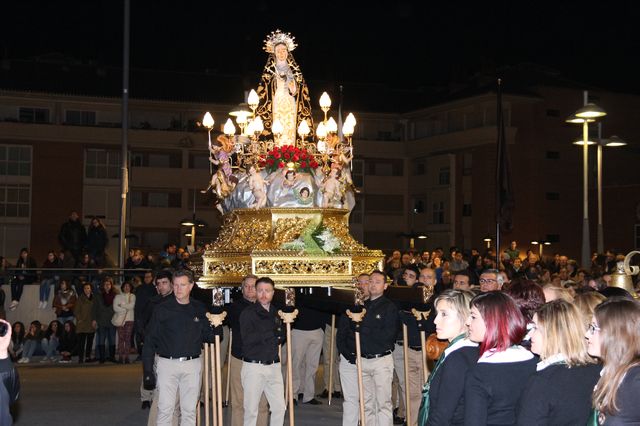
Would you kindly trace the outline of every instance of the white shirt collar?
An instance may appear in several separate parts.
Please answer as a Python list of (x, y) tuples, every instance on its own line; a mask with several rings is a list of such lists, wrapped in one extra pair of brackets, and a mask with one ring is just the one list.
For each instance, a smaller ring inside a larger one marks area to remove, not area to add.
[(549, 357), (544, 360), (539, 362), (537, 365), (537, 371), (541, 371), (553, 364), (564, 362), (566, 361), (566, 359), (564, 355), (560, 353), (558, 353)]
[(507, 363), (527, 361), (533, 358), (533, 354), (529, 351), (521, 346), (515, 345), (503, 351), (498, 352), (494, 349), (486, 351), (479, 359), (477, 363)]
[(470, 341), (467, 337), (456, 342), (444, 351), (444, 356), (445, 358), (451, 353), (463, 347), (477, 347), (478, 345), (477, 343)]

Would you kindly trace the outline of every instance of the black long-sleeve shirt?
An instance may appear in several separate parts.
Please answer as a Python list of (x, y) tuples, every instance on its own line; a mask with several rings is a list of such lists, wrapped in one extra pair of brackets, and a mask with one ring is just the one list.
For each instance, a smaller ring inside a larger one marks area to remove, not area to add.
[(594, 387), (599, 379), (601, 366), (596, 364), (569, 368), (566, 364), (558, 364), (549, 366), (531, 376), (528, 381), (519, 403), (517, 424), (521, 426), (561, 426), (586, 425), (590, 415), (592, 406), (591, 399)]
[(470, 369), (466, 377), (464, 398), (465, 410), (465, 416), (464, 425), (469, 426), (496, 425), (513, 425), (516, 421), (516, 411), (517, 405), (528, 379), (536, 370), (537, 358), (532, 358), (524, 361), (510, 362), (479, 362)]
[(8, 393), (9, 399), (9, 403), (11, 404), (17, 401), (19, 397), (20, 391), (20, 382), (18, 372), (11, 361), (12, 360), (8, 357), (4, 359), (0, 359), (0, 377), (2, 381), (1, 385), (5, 387)]
[(174, 296), (167, 296), (171, 298), (165, 302), (159, 304), (154, 308), (153, 313), (145, 331), (145, 344), (143, 348), (143, 359), (145, 370), (151, 370), (155, 353), (164, 357), (195, 357), (200, 355), (203, 342), (213, 342), (214, 332), (206, 316), (206, 308), (203, 303), (192, 299), (186, 304), (180, 304)]
[(350, 319), (345, 313), (340, 316), (338, 322), (338, 326), (336, 336), (336, 340), (338, 352), (346, 358), (349, 362), (354, 363), (356, 358), (355, 336), (353, 331), (350, 326)]
[(298, 307), (299, 313), (294, 323), (292, 328), (297, 330), (308, 331), (320, 329), (324, 330), (326, 315), (319, 311), (311, 308), (303, 307)]
[(239, 359), (243, 358), (242, 347), (243, 343), (241, 330), (240, 327), (240, 316), (243, 310), (254, 304), (243, 297), (242, 296), (239, 300), (235, 301), (230, 305), (228, 306), (227, 313), (228, 313), (227, 320), (233, 334), (231, 345), (231, 355)]
[(470, 368), (474, 366), (478, 359), (479, 350), (477, 346), (464, 346), (448, 354), (431, 381), (429, 395), (429, 412), (427, 426), (437, 426), (460, 425), (464, 424), (464, 397), (465, 377)]
[(398, 312), (395, 304), (384, 296), (380, 296), (374, 300), (367, 300), (365, 303), (366, 313), (360, 326), (361, 350), (363, 355), (370, 355), (381, 354), (393, 350), (396, 338), (398, 327)]
[(602, 426), (627, 426), (640, 424), (640, 404), (638, 404), (638, 396), (640, 393), (640, 366), (636, 366), (628, 370), (618, 389), (616, 401), (619, 409), (618, 414), (609, 414), (605, 415), (605, 420)]
[(244, 309), (240, 315), (240, 327), (242, 338), (242, 352), (243, 358), (255, 361), (272, 362), (278, 359), (279, 347), (284, 341), (284, 325), (282, 321), (278, 316), (276, 312), (276, 308), (271, 304), (268, 312), (260, 303), (254, 303)]

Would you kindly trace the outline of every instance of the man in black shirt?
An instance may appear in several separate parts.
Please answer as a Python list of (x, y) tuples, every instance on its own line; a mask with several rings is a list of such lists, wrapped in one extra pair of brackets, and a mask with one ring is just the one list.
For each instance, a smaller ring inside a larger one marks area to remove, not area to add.
[(242, 336), (242, 346), (243, 364), (241, 374), (241, 379), (244, 392), (244, 426), (255, 426), (257, 417), (260, 398), (264, 392), (271, 408), (270, 426), (280, 426), (284, 424), (285, 407), (283, 378), (279, 356), (279, 348), (283, 341), (283, 326), (272, 303), (275, 287), (274, 281), (267, 277), (256, 280), (257, 303), (246, 307), (240, 315), (240, 328)]
[(382, 295), (387, 287), (384, 273), (376, 270), (370, 274), (369, 285), (369, 300), (365, 303), (366, 313), (360, 327), (362, 362), (362, 368), (365, 408), (365, 425), (391, 425), (393, 421), (391, 394), (394, 366), (391, 354), (395, 343), (398, 326), (398, 312), (395, 304)]
[(135, 289), (135, 294), (136, 298), (134, 308), (134, 321), (135, 341), (138, 351), (138, 357), (135, 361), (140, 361), (142, 352), (144, 328), (146, 324), (143, 320), (143, 315), (151, 299), (158, 294), (158, 293), (154, 284), (155, 277), (153, 271), (147, 271), (144, 275), (142, 284)]
[(194, 285), (193, 274), (187, 270), (173, 272), (172, 280), (174, 297), (156, 306), (146, 330), (143, 350), (144, 376), (145, 388), (152, 388), (154, 384), (153, 367), (154, 355), (158, 355), (157, 368), (158, 410), (157, 425), (171, 425), (177, 395), (180, 399), (181, 425), (195, 425), (196, 417), (196, 405), (200, 392), (202, 363), (200, 357), (203, 342), (214, 342), (214, 331), (206, 317), (206, 306), (199, 301), (190, 299), (190, 292)]
[[(228, 309), (228, 321), (232, 332), (231, 357), (229, 361), (230, 375), (231, 415), (231, 426), (243, 426), (244, 418), (244, 394), (241, 380), (242, 360), (243, 356), (242, 351), (242, 337), (240, 327), (240, 316), (243, 310), (250, 306), (254, 305), (256, 301), (256, 291), (255, 284), (258, 277), (254, 275), (246, 275), (241, 284), (242, 298), (233, 302)], [(263, 394), (260, 400), (257, 421), (257, 426), (268, 426), (269, 412), (267, 401)]]

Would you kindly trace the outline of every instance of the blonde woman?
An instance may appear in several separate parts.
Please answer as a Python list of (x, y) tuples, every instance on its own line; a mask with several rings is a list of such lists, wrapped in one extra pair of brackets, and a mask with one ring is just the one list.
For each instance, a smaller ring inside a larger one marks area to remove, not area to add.
[(573, 302), (574, 296), (574, 292), (570, 289), (565, 288), (557, 285), (550, 283), (543, 286), (543, 290), (545, 297), (546, 302), (550, 302), (554, 300), (562, 299), (568, 302)]
[(589, 328), (585, 336), (588, 342), (587, 349), (590, 355), (601, 359), (603, 363), (602, 374), (597, 384), (593, 394), (594, 415), (589, 424), (594, 424), (611, 426), (618, 425), (640, 425), (640, 404), (638, 404), (638, 395), (640, 395), (640, 305), (636, 301), (625, 299), (610, 299), (597, 306)]
[(470, 291), (446, 290), (437, 297), (434, 304), (437, 314), (434, 321), (438, 339), (449, 341), (449, 344), (434, 367), (423, 389), (423, 395), (418, 418), (419, 426), (434, 425), (453, 425), (464, 424), (464, 404), (463, 399), (465, 374), (478, 360), (478, 344), (467, 339), (467, 329), (465, 322), (470, 314), (469, 307), (473, 295)]
[(596, 291), (589, 291), (577, 294), (574, 300), (574, 304), (582, 314), (583, 326), (583, 331), (586, 331), (590, 323), (594, 313), (595, 309), (598, 305), (606, 300), (606, 297), (600, 293)]
[(556, 300), (542, 306), (533, 317), (533, 328), (531, 334), (531, 351), (541, 357), (536, 373), (530, 377), (520, 400), (517, 425), (554, 425), (585, 425), (591, 412), (591, 395), (594, 385), (598, 380), (601, 367), (588, 355), (582, 331), (582, 316), (577, 307), (563, 300)]

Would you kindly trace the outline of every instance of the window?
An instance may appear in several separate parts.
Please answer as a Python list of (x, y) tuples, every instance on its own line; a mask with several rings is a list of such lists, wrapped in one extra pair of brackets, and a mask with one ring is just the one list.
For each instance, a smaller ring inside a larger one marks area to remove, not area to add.
[(365, 203), (366, 213), (374, 215), (376, 214), (389, 215), (403, 215), (404, 211), (404, 199), (402, 195), (394, 195), (368, 194), (365, 197)]
[(0, 176), (31, 176), (31, 146), (25, 146), (0, 145)]
[(86, 149), (85, 170), (85, 178), (108, 179), (120, 179), (121, 175), (121, 156), (120, 152), (116, 150), (94, 149)]
[(471, 153), (464, 153), (463, 158), (463, 176), (470, 176), (472, 173), (473, 158)]
[(30, 185), (12, 185), (8, 184), (6, 185), (0, 185), (0, 217), (29, 217), (30, 213)]
[(426, 197), (422, 196), (417, 196), (419, 197), (414, 197), (412, 200), (412, 212), (415, 214), (421, 214), (425, 212)]
[(545, 198), (546, 200), (555, 201), (560, 200), (560, 194), (557, 192), (549, 192), (545, 193)]
[(92, 126), (96, 124), (96, 111), (83, 111), (67, 110), (65, 116), (65, 124), (73, 125)]
[(470, 204), (463, 204), (462, 212), (462, 216), (464, 217), (468, 217), (472, 216), (472, 205)]
[(368, 159), (366, 162), (366, 169), (367, 175), (381, 176), (403, 176), (404, 170), (403, 159)]
[(546, 151), (546, 159), (560, 159), (560, 153), (557, 151)]
[(416, 160), (413, 164), (413, 175), (417, 176), (420, 175), (425, 175), (426, 173), (426, 160), (424, 159), (418, 159), (420, 160)]
[(131, 203), (132, 207), (148, 207), (171, 208), (181, 208), (181, 190), (153, 190), (132, 190), (131, 195)]
[(209, 156), (207, 153), (203, 153), (189, 152), (189, 169), (193, 169), (208, 170), (210, 165)]
[(168, 168), (181, 168), (182, 164), (182, 156), (180, 151), (134, 151), (131, 155), (131, 163), (132, 167), (145, 167)]
[(450, 181), (450, 167), (443, 167), (439, 169), (438, 184), (440, 185), (449, 185)]
[(364, 184), (364, 178), (363, 174), (364, 168), (364, 160), (360, 159), (353, 159), (352, 164), (353, 167), (352, 172), (352, 177), (353, 183), (356, 188), (363, 188)]
[(45, 108), (19, 107), (19, 122), (38, 123), (49, 123), (49, 109)]
[(444, 202), (437, 202), (432, 204), (432, 223), (435, 224), (444, 224), (445, 222)]

